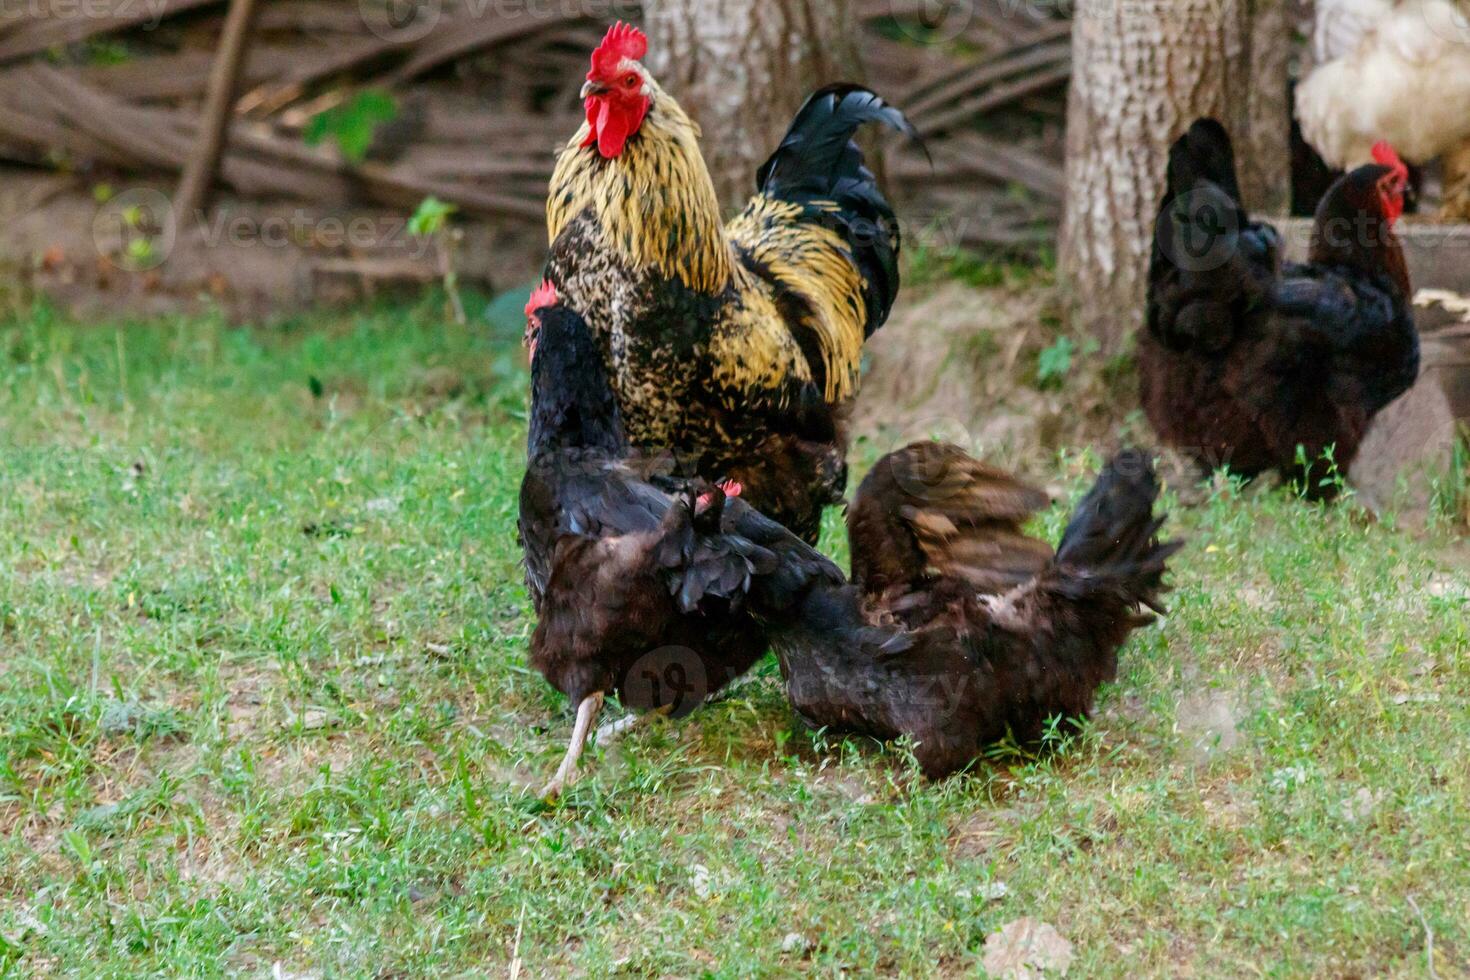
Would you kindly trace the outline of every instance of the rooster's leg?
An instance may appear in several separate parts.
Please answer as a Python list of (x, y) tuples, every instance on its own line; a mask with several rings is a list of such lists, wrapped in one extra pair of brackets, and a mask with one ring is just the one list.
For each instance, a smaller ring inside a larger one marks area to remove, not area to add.
[(592, 725), (603, 706), (604, 696), (603, 692), (596, 692), (582, 701), (578, 707), (573, 734), (565, 756), (554, 778), (542, 791), (540, 795), (542, 799), (553, 800), (560, 795), (571, 782), (578, 761), (583, 750)]

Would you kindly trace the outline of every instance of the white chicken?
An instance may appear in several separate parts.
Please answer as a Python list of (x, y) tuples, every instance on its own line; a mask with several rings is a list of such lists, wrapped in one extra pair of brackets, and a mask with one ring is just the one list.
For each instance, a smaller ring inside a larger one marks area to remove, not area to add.
[[(1318, 0), (1313, 46), (1317, 66), (1296, 90), (1296, 112), (1304, 137), (1332, 168), (1347, 170), (1372, 161), (1372, 146), (1380, 140), (1388, 140), (1404, 158), (1421, 165), (1448, 153), (1458, 157), (1457, 149), (1470, 138), (1470, 0)], [(1459, 175), (1446, 168), (1447, 197), (1452, 198)]]

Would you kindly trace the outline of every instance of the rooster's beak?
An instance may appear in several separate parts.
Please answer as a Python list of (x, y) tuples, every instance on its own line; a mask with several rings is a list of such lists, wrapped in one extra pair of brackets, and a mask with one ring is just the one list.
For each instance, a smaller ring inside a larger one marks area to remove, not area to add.
[(589, 96), (604, 94), (609, 91), (608, 87), (597, 82), (589, 80), (584, 84), (579, 97), (585, 101)]

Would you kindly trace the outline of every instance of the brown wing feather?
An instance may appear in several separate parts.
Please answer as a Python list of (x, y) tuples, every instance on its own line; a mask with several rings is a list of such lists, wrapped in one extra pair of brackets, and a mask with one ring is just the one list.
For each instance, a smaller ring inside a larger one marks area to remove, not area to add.
[(854, 576), (870, 596), (913, 588), (936, 578), (958, 579), (979, 592), (997, 595), (1029, 579), (1047, 566), (1053, 556), (1050, 546), (1025, 534), (1022, 525), (1049, 502), (1045, 494), (1003, 471), (977, 461), (952, 444), (930, 442), (913, 444), (882, 459), (861, 486), (848, 517)]

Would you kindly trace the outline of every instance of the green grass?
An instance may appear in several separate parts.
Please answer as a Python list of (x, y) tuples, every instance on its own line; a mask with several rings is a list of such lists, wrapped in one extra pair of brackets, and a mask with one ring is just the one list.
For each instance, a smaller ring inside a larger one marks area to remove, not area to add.
[[(525, 379), (515, 344), (437, 324), (425, 306), (241, 331), (207, 319), (77, 326), (39, 308), (0, 322), (0, 974), (154, 975), (398, 975), (506, 973), (517, 954), (527, 975), (699, 976), (979, 973), (986, 936), (1022, 915), (1050, 922), (1076, 947), (1072, 975), (1427, 975), (1426, 927), (1441, 978), (1470, 971), (1469, 579), (1434, 539), (1410, 537), (1345, 507), (1320, 509), (1263, 487), (1222, 486), (1197, 507), (1176, 509), (1173, 531), (1186, 537), (1167, 623), (1136, 636), (1086, 733), (1037, 758), (1008, 752), (970, 776), (931, 786), (916, 778), (901, 748), (813, 735), (793, 722), (769, 661), (728, 700), (595, 754), (562, 806), (546, 809), (532, 793), (556, 765), (570, 726), (566, 704), (525, 665), (529, 615), (513, 529), (522, 454)], [(1081, 454), (1057, 460), (1057, 480), (1080, 490), (1097, 462)]]

